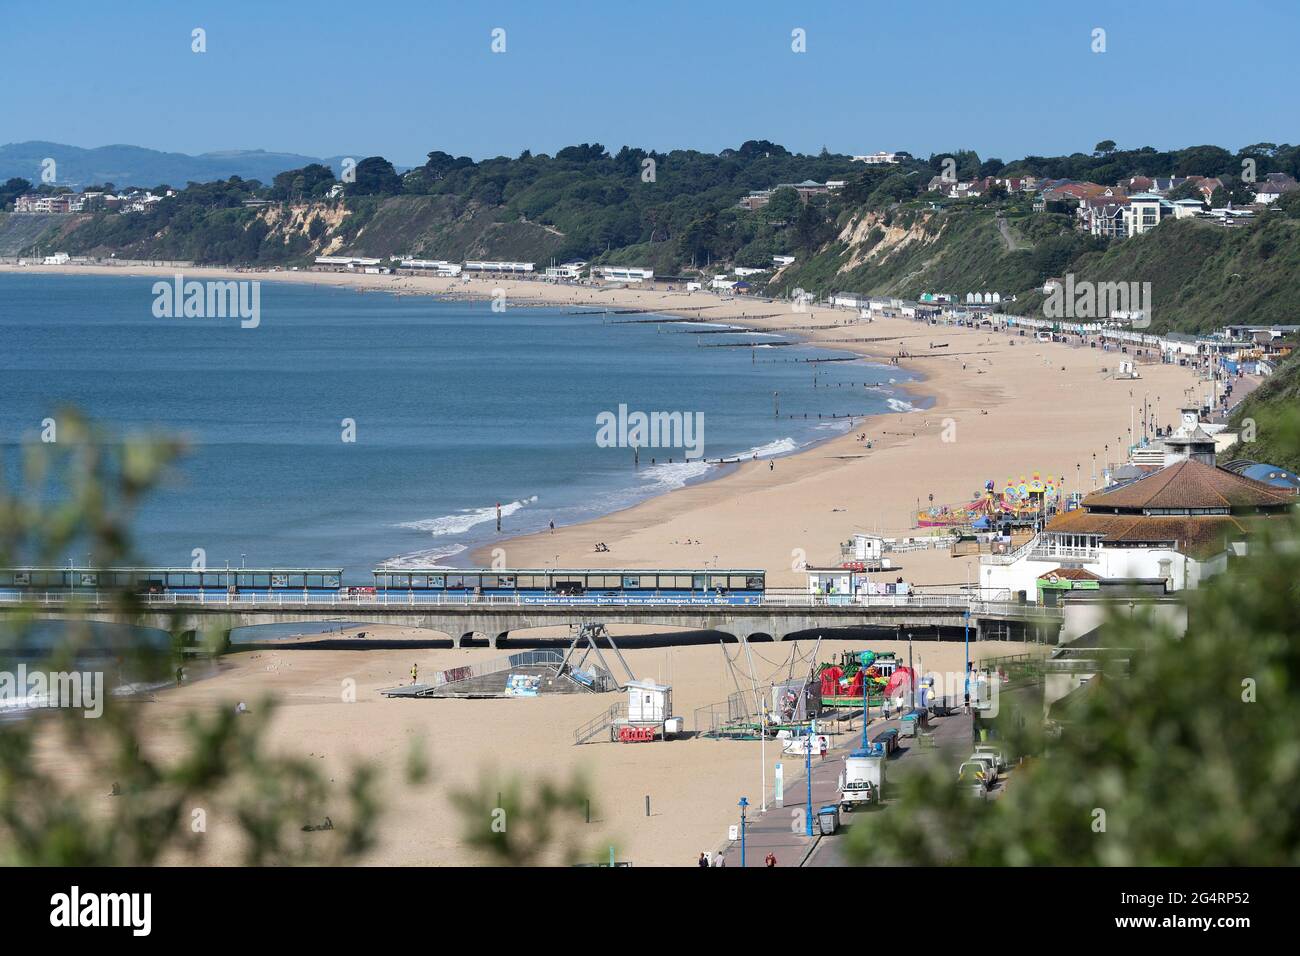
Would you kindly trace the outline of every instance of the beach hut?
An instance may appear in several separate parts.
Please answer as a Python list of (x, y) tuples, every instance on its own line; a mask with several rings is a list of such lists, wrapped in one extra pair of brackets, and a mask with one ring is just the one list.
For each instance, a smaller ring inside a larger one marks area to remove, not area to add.
[(627, 697), (627, 721), (632, 724), (645, 723), (661, 723), (672, 716), (672, 689), (670, 685), (662, 685), (646, 680), (631, 681), (626, 685)]

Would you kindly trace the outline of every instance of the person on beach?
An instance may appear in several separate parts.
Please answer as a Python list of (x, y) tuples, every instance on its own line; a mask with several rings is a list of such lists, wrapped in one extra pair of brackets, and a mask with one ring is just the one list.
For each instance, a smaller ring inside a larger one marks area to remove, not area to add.
[(773, 460), (769, 460), (769, 470), (770, 472), (774, 470), (774, 462)]
[(554, 534), (555, 528), (555, 524), (552, 519), (549, 523), (549, 529), (551, 534)]
[(411, 683), (413, 684), (417, 683), (418, 673), (418, 664), (413, 664), (411, 670)]

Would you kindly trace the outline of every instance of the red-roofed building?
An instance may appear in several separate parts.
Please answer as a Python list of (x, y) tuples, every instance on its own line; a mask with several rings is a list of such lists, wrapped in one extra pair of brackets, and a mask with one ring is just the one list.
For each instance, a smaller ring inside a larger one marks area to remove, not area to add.
[(1161, 580), (1168, 592), (1197, 587), (1200, 581), (1225, 569), (1230, 555), (1244, 553), (1249, 538), (1268, 523), (1283, 521), (1295, 509), (1297, 498), (1288, 491), (1188, 457), (1139, 479), (1087, 495), (1078, 509), (1057, 514), (1033, 540), (1011, 555), (991, 555), (981, 558), (981, 587), (995, 590), (1026, 591), (1026, 599), (1034, 600), (1039, 577), (1067, 569), (1086, 571), (1100, 581)]

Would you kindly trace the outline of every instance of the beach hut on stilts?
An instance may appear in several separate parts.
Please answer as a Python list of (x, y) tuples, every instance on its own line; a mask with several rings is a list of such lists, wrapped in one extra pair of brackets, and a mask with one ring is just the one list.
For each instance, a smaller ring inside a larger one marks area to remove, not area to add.
[(588, 645), (577, 666), (586, 658), (587, 653), (594, 653), (604, 664), (604, 659), (597, 639), (603, 637), (619, 661), (629, 679), (622, 687), (626, 698), (574, 730), (574, 744), (581, 744), (606, 735), (611, 742), (649, 742), (680, 734), (684, 728), (684, 719), (673, 715), (672, 686), (651, 681), (636, 679), (615, 643), (603, 625), (582, 625), (578, 630), (566, 656), (566, 665), (581, 641)]

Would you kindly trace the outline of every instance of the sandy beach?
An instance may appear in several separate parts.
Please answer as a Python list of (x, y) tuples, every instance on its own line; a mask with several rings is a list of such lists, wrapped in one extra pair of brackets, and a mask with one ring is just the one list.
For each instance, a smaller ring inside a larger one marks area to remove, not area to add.
[[(923, 376), (911, 392), (933, 401), (925, 410), (875, 416), (849, 434), (788, 457), (733, 466), (731, 474), (684, 488), (580, 525), (501, 541), (507, 566), (628, 567), (739, 567), (767, 569), (771, 586), (801, 587), (800, 564), (839, 564), (839, 544), (856, 531), (909, 535), (917, 506), (968, 501), (985, 485), (1038, 472), (1061, 479), (1067, 492), (1092, 489), (1093, 476), (1126, 442), (1133, 408), (1139, 429), (1144, 398), (1159, 408), (1161, 424), (1173, 422), (1195, 378), (1188, 368), (1142, 364), (1140, 381), (1110, 377), (1119, 355), (995, 333), (897, 320), (860, 321), (849, 311), (820, 308), (794, 313), (788, 304), (633, 289), (604, 291), (536, 282), (192, 269), (186, 275), (316, 283), (400, 293), (485, 297), (502, 288), (509, 303), (644, 309), (753, 326), (885, 362), (905, 350), (900, 366)], [(593, 821), (574, 834), (598, 856), (613, 845), (618, 856), (641, 865), (692, 865), (698, 853), (721, 844), (740, 795), (759, 800), (759, 743), (691, 739), (639, 745), (572, 744), (574, 728), (609, 706), (613, 696), (566, 695), (527, 700), (391, 700), (376, 691), (408, 680), (412, 662), (429, 671), (499, 655), (491, 650), (365, 650), (280, 649), (243, 652), (224, 659), (219, 676), (159, 694), (151, 704), (153, 743), (163, 755), (177, 752), (184, 714), (274, 694), (283, 704), (272, 725), (272, 746), (302, 756), (312, 755), (338, 781), (353, 760), (377, 762), (388, 809), (371, 863), (453, 865), (473, 862), (448, 793), (478, 784), (507, 788), (510, 778), (565, 780), (576, 770), (586, 774), (594, 797)], [(630, 650), (627, 657), (637, 675), (669, 681), (689, 731), (695, 708), (724, 700), (734, 688), (717, 645)], [(901, 555), (899, 574), (919, 585), (958, 585), (975, 580), (977, 560), (926, 550)], [(755, 644), (757, 681), (785, 673), (792, 658), (812, 651), (809, 645)], [(423, 790), (406, 789), (399, 779), (411, 741), (422, 741), (434, 766), (436, 782)], [(175, 269), (134, 267), (0, 267), (3, 272), (171, 276)], [(925, 669), (961, 671), (962, 644), (916, 642)], [(239, 859), (233, 828), (211, 823), (203, 862), (234, 863)], [(852, 647), (907, 653), (905, 643), (835, 641), (822, 646), (822, 661)], [(975, 644), (975, 659), (1022, 651), (1025, 646)], [(356, 703), (341, 700), (341, 681), (357, 681)], [(777, 746), (767, 746), (769, 764), (780, 758)], [(594, 553), (594, 542), (607, 542), (609, 553)]]
[[(811, 307), (801, 314), (785, 303), (693, 293), (559, 285), (535, 281), (195, 268), (184, 271), (195, 276), (312, 283), (395, 293), (488, 299), (501, 289), (508, 304), (649, 310), (747, 326), (885, 362), (905, 352), (899, 366), (923, 377), (908, 390), (933, 402), (924, 410), (873, 416), (849, 433), (787, 458), (728, 466), (732, 473), (670, 492), (623, 511), (549, 533), (510, 538), (508, 525), (499, 544), (508, 567), (699, 567), (705, 565), (766, 569), (773, 587), (799, 587), (804, 581), (799, 566), (839, 564), (839, 545), (858, 530), (894, 536), (913, 534), (913, 516), (919, 506), (972, 500), (990, 479), (1000, 488), (1008, 478), (1055, 475), (1067, 492), (1091, 490), (1105, 463), (1122, 459), (1132, 420), (1140, 430), (1144, 399), (1159, 410), (1159, 423), (1172, 424), (1196, 379), (1192, 370), (1174, 365), (1141, 364), (1141, 380), (1118, 380), (1111, 376), (1120, 355), (992, 332), (891, 319), (863, 322), (850, 310)], [(916, 585), (961, 585), (975, 580), (976, 558), (951, 558), (945, 551), (908, 552), (899, 572)], [(135, 266), (0, 266), (0, 272), (173, 276), (175, 268)], [(470, 555), (477, 566), (492, 562), (490, 547)], [(594, 552), (595, 542), (608, 544), (609, 552)], [(863, 433), (872, 441), (871, 450), (856, 438)]]
[[(490, 650), (365, 649), (361, 639), (357, 650), (259, 649), (224, 658), (220, 674), (130, 705), (146, 709), (151, 754), (166, 761), (183, 753), (183, 722), (187, 714), (231, 707), (240, 700), (255, 708), (269, 694), (279, 705), (268, 732), (271, 750), (316, 761), (325, 777), (340, 786), (357, 763), (368, 762), (378, 769), (378, 792), (384, 808), (375, 849), (363, 861), (372, 865), (467, 865), (484, 861), (462, 842), (467, 820), (455, 807), (454, 793), (508, 791), (515, 782), (526, 789), (544, 779), (563, 785), (579, 775), (592, 797), (592, 822), (565, 827), (564, 846), (585, 850), (588, 859), (607, 858), (609, 849), (638, 866), (692, 865), (700, 852), (722, 846), (742, 794), (757, 807), (760, 801), (760, 743), (692, 738), (694, 709), (722, 701), (735, 689), (719, 646), (631, 649), (624, 652), (636, 676), (672, 683), (675, 711), (687, 717), (684, 739), (622, 745), (599, 739), (575, 747), (572, 730), (607, 708), (619, 695), (566, 694), (527, 699), (461, 700), (405, 700), (384, 698), (378, 690), (407, 682), (413, 662), (422, 674), (498, 655)], [(241, 860), (237, 828), (217, 810), (210, 810), (199, 864), (235, 865)], [(753, 644), (755, 677), (761, 683), (786, 676), (791, 662), (809, 658), (813, 642)], [(913, 648), (918, 668), (961, 672), (963, 645), (916, 641)], [(908, 656), (907, 642), (824, 642), (819, 658), (829, 660), (843, 650), (865, 648)], [(777, 742), (766, 743), (769, 802), (774, 764), (784, 760), (788, 788), (801, 776), (802, 759), (781, 755)], [(403, 773), (413, 746), (426, 755), (433, 773), (430, 783), (411, 787)], [(973, 659), (1025, 652), (1024, 644), (987, 642), (972, 645)], [(49, 746), (40, 757), (62, 773), (80, 774)], [(852, 744), (861, 732), (860, 721), (833, 737), (837, 746)], [(372, 638), (414, 637), (414, 633), (366, 626)], [(356, 702), (343, 700), (344, 681), (356, 681)], [(109, 792), (111, 781), (85, 781), (92, 792)], [(789, 807), (768, 812), (790, 814), (799, 801), (792, 797)], [(651, 816), (645, 814), (645, 796), (651, 798)]]

